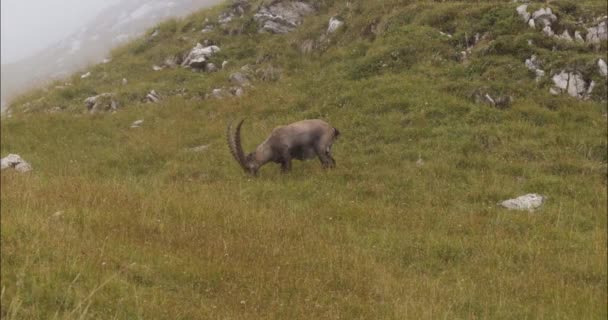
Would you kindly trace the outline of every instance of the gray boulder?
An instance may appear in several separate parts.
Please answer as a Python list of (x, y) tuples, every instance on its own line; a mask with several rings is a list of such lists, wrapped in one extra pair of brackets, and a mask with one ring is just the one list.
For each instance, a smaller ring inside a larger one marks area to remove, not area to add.
[(187, 55), (181, 65), (184, 67), (188, 67), (194, 69), (204, 69), (207, 63), (207, 59), (216, 53), (220, 51), (220, 48), (214, 45), (209, 46), (205, 47), (202, 44), (198, 43)]
[(602, 59), (599, 59), (598, 62), (599, 73), (603, 76), (606, 77), (608, 76), (608, 66), (606, 62)]
[(546, 200), (545, 196), (537, 194), (527, 194), (513, 199), (511, 199), (500, 202), (499, 205), (505, 208), (512, 210), (525, 210), (532, 211), (541, 207)]
[(599, 44), (601, 41), (605, 41), (608, 40), (608, 30), (607, 21), (601, 21), (597, 26), (593, 27), (587, 29), (587, 34), (586, 39), (587, 43), (595, 44)]
[(245, 86), (250, 84), (249, 78), (245, 73), (239, 72), (235, 72), (230, 75), (230, 81), (240, 86)]
[(10, 154), (4, 158), (0, 159), (0, 164), (1, 170), (10, 169), (8, 168), (13, 168), (17, 171), (23, 173), (31, 171), (32, 169), (31, 165), (21, 158), (19, 155), (15, 154)]
[(255, 21), (260, 25), (258, 32), (267, 33), (282, 34), (291, 32), (301, 24), (304, 17), (311, 14), (315, 11), (313, 6), (305, 2), (299, 1), (280, 1), (267, 6), (262, 6), (254, 16)]
[(119, 108), (119, 104), (115, 97), (113, 93), (103, 93), (98, 95), (86, 98), (84, 102), (87, 109), (90, 113), (105, 111), (115, 111)]
[(338, 29), (344, 25), (344, 22), (339, 19), (336, 17), (331, 17), (329, 23), (327, 31), (328, 35), (329, 34), (336, 32)]
[(566, 92), (571, 96), (580, 99), (587, 99), (592, 92), (595, 85), (594, 81), (587, 83), (579, 72), (567, 72), (563, 70), (559, 74), (555, 74), (552, 78), (555, 86), (549, 90), (552, 94), (556, 94)]
[(553, 15), (551, 8), (542, 8), (532, 13), (532, 20), (533, 18), (536, 24), (540, 24), (546, 26), (550, 26), (553, 22), (557, 21), (557, 17), (554, 13)]

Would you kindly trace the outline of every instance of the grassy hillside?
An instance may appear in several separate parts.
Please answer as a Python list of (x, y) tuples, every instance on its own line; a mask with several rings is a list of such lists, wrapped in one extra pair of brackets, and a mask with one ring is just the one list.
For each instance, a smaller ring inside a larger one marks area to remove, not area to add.
[[(80, 75), (23, 96), (13, 103), (11, 118), (2, 118), (1, 156), (17, 152), (35, 168), (27, 175), (4, 169), (1, 178), (1, 302), (3, 319), (432, 319), (510, 318), (595, 319), (607, 318), (607, 185), (608, 181), (606, 79), (597, 73), (596, 60), (606, 56), (606, 41), (595, 47), (548, 37), (521, 22), (511, 1), (317, 1), (317, 12), (293, 32), (285, 35), (260, 34), (252, 16), (263, 1), (252, 1), (249, 13), (208, 34), (199, 31), (228, 7), (222, 6), (158, 25), (158, 36), (147, 36), (113, 52), (111, 62), (90, 67), (91, 76), (81, 80)], [(333, 149), (338, 168), (326, 172), (317, 161), (295, 162), (291, 173), (281, 174), (276, 164), (263, 167), (258, 178), (247, 177), (230, 156), (224, 135), (228, 121), (246, 117), (243, 133), (245, 150), (252, 150), (275, 126), (307, 118), (323, 118), (343, 133)], [(227, 59), (227, 67), (215, 73), (201, 73), (182, 68), (151, 70), (169, 56), (184, 53), (203, 40), (213, 40), (222, 50), (210, 59), (218, 66)], [(567, 27), (585, 31), (584, 24), (607, 14), (604, 0), (559, 1), (548, 2), (558, 17), (557, 32)], [(551, 71), (577, 70), (598, 84), (588, 100), (549, 94)], [(230, 87), (229, 75), (249, 64), (252, 84), (241, 98), (204, 99), (215, 88)], [(549, 196), (542, 208), (534, 212), (510, 212), (495, 205), (500, 201), (533, 192)], [(83, 102), (86, 97), (113, 91), (122, 106), (117, 113), (88, 114)], [(474, 98), (481, 93), (514, 98), (510, 108), (498, 109)], [(542, 59), (547, 76), (538, 82), (523, 62), (533, 54)], [(346, 24), (335, 33), (323, 36), (331, 16), (339, 16)], [(460, 54), (476, 34), (484, 35), (464, 61)], [(156, 104), (141, 102), (150, 89), (164, 98)], [(302, 53), (299, 46), (308, 39), (317, 42), (312, 53)], [(530, 12), (545, 5), (545, 1), (530, 3)], [(210, 145), (202, 153), (187, 150), (200, 145)], [(137, 119), (145, 120), (141, 128), (128, 128)]]

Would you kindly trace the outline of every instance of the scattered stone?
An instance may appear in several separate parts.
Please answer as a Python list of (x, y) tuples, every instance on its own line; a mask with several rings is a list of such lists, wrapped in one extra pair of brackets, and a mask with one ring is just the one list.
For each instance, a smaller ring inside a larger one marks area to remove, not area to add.
[(200, 31), (203, 33), (209, 33), (214, 31), (214, 26), (212, 25), (207, 25)]
[(556, 37), (558, 38), (567, 41), (573, 41), (573, 39), (569, 33), (568, 30), (566, 30), (560, 35)]
[(550, 91), (553, 94), (559, 93), (566, 92), (571, 96), (580, 99), (588, 98), (592, 91), (595, 84), (594, 82), (588, 83), (583, 79), (582, 75), (578, 72), (567, 72), (563, 70), (559, 74), (555, 74), (552, 79), (555, 85)]
[(416, 160), (416, 165), (417, 167), (421, 167), (425, 165), (425, 163), (423, 159), (422, 159), (420, 155), (419, 156), (419, 157), (417, 161)]
[(551, 8), (541, 8), (533, 13), (532, 15), (532, 19), (535, 20), (536, 24), (541, 24), (545, 26), (550, 26), (553, 22), (557, 21), (557, 16), (553, 14)]
[(439, 33), (444, 36), (447, 36), (448, 38), (452, 38), (452, 35), (441, 31)]
[(242, 97), (244, 95), (244, 91), (242, 87), (231, 87), (230, 89), (230, 93), (234, 96), (237, 97)]
[(87, 72), (87, 73), (81, 75), (81, 79), (85, 79), (89, 77), (91, 74), (91, 72)]
[(1, 170), (4, 170), (9, 168), (13, 168), (17, 171), (23, 173), (31, 171), (32, 169), (31, 165), (21, 158), (19, 155), (15, 154), (10, 154), (4, 158), (3, 157), (0, 161), (0, 166)]
[(546, 200), (545, 196), (537, 194), (527, 194), (513, 199), (511, 199), (500, 202), (499, 205), (505, 208), (512, 210), (524, 210), (533, 211), (541, 207)]
[(103, 93), (98, 95), (86, 98), (84, 102), (89, 112), (92, 113), (103, 111), (115, 111), (119, 108), (119, 103), (114, 99), (114, 94), (110, 93)]
[(205, 66), (205, 71), (209, 73), (216, 72), (218, 71), (218, 68), (214, 65), (216, 64), (211, 63), (207, 63)]
[(158, 71), (163, 70), (163, 67), (157, 66), (158, 65), (153, 65), (152, 68), (154, 71)]
[(545, 74), (544, 70), (540, 69), (540, 63), (536, 55), (532, 55), (530, 59), (526, 59), (525, 64), (528, 69), (535, 72), (536, 77), (536, 81), (538, 82), (543, 78)]
[(211, 97), (218, 99), (222, 99), (224, 96), (224, 90), (222, 89), (213, 89), (211, 95)]
[(334, 33), (336, 31), (342, 26), (345, 25), (343, 24), (345, 23), (336, 17), (331, 17), (329, 23), (329, 25), (327, 31), (328, 34)]
[(235, 72), (230, 75), (230, 81), (238, 85), (242, 86), (246, 86), (250, 84), (249, 78), (248, 77), (245, 73), (239, 72)]
[(155, 90), (152, 90), (146, 95), (145, 100), (148, 102), (155, 103), (159, 102), (161, 98), (160, 97)]
[(102, 60), (103, 65), (104, 64), (106, 64), (112, 61), (111, 60), (110, 58), (106, 58)]
[(180, 59), (179, 55), (174, 55), (166, 57), (163, 63), (164, 66), (170, 68), (175, 68), (182, 63), (181, 58)]
[(543, 28), (543, 33), (547, 34), (546, 35), (551, 37), (555, 35), (555, 34), (550, 25), (548, 25)]
[(304, 17), (311, 14), (315, 11), (313, 6), (303, 1), (275, 1), (270, 5), (262, 6), (254, 16), (254, 20), (258, 23), (259, 27), (258, 31), (262, 33), (268, 33), (279, 34), (288, 33), (294, 30), (301, 24)]
[(207, 145), (203, 145), (186, 149), (187, 151), (192, 152), (201, 152), (207, 150), (210, 146), (208, 143)]
[(524, 22), (528, 22), (530, 19), (530, 15), (527, 11), (528, 4), (522, 4), (516, 8), (516, 10), (519, 15)]
[(122, 81), (122, 85), (127, 85), (128, 84), (128, 80), (125, 78), (123, 78)]
[(204, 48), (202, 44), (198, 43), (188, 54), (182, 63), (182, 67), (189, 67), (195, 69), (203, 69), (207, 63), (207, 58), (211, 57), (215, 53), (220, 51), (220, 48), (214, 45), (208, 46)]
[(574, 35), (575, 41), (580, 43), (584, 43), (584, 41), (585, 41), (581, 35), (582, 34), (578, 31), (575, 31)]
[(536, 25), (534, 20), (532, 19), (531, 18), (528, 22), (529, 27), (533, 29), (536, 29)]
[(301, 53), (304, 54), (308, 54), (312, 53), (315, 47), (315, 40), (309, 39), (303, 41), (302, 42), (299, 47)]
[(221, 66), (223, 70), (224, 69), (225, 69), (228, 63), (228, 61), (224, 60), (226, 61), (223, 61)]
[(606, 62), (602, 59), (599, 59), (598, 62), (599, 73), (603, 76), (606, 77), (608, 77), (608, 66)]
[(144, 121), (140, 119), (135, 121), (131, 124), (130, 128), (140, 128)]
[(150, 36), (150, 38), (154, 38), (159, 35), (159, 31), (160, 30), (156, 29), (154, 31)]
[(586, 39), (587, 43), (594, 44), (598, 44), (602, 41), (604, 41), (608, 40), (608, 30), (607, 21), (601, 21), (597, 26), (589, 28), (587, 28), (587, 34)]

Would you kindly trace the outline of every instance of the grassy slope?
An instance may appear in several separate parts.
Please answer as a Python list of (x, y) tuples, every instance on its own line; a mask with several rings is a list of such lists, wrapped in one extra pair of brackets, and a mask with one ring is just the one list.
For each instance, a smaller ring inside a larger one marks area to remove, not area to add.
[[(350, 9), (341, 1), (324, 1), (320, 14), (308, 18), (299, 30), (285, 37), (250, 33), (228, 36), (218, 31), (204, 37), (199, 31), (206, 16), (214, 20), (221, 8), (200, 12), (184, 20), (164, 22), (155, 41), (142, 40), (115, 51), (111, 63), (92, 67), (92, 76), (84, 80), (74, 75), (72, 87), (30, 93), (15, 104), (30, 102), (30, 111), (60, 106), (70, 113), (15, 112), (12, 118), (2, 120), (2, 154), (18, 153), (35, 167), (33, 174), (2, 173), (2, 317), (7, 319), (90, 318), (148, 319), (251, 318), (303, 319), (504, 318), (606, 318), (606, 183), (607, 171), (605, 81), (591, 72), (594, 61), (606, 53), (606, 44), (598, 50), (547, 39), (517, 20), (513, 3), (496, 1), (435, 3), (391, 0), (387, 1), (351, 1)], [(263, 167), (259, 179), (246, 178), (228, 154), (224, 134), (226, 122), (241, 117), (248, 119), (244, 127), (245, 149), (252, 149), (274, 126), (305, 118), (322, 117), (341, 130), (342, 136), (335, 146), (336, 170), (323, 171), (317, 161), (295, 163), (293, 172), (282, 176), (276, 166)], [(600, 83), (593, 100), (585, 101), (548, 95), (548, 81), (537, 84), (522, 62), (534, 53), (544, 59), (548, 70), (575, 66)], [(179, 69), (154, 72), (149, 68), (169, 55), (186, 50), (207, 36), (223, 49), (216, 61), (230, 60), (229, 69), (210, 75)], [(228, 75), (246, 64), (254, 65), (260, 56), (267, 58), (259, 67), (272, 65), (282, 70), (280, 81), (257, 80), (241, 99), (205, 100), (195, 98), (227, 84)], [(605, 1), (555, 2), (551, 5), (563, 21), (605, 15)], [(88, 94), (117, 91), (126, 107), (115, 114), (84, 115), (82, 101)], [(495, 206), (498, 201), (531, 192), (549, 195), (549, 202), (537, 213), (508, 212)], [(347, 26), (331, 38), (331, 42), (309, 56), (298, 53), (297, 44), (304, 39), (318, 38), (333, 14), (341, 14)], [(473, 102), (468, 96), (477, 88), (516, 97), (511, 109), (503, 111)], [(493, 35), (477, 46), (468, 64), (452, 58), (462, 50), (464, 35), (488, 31)], [(169, 98), (156, 105), (138, 103), (150, 88)], [(184, 149), (210, 143), (205, 153), (190, 153)], [(379, 34), (374, 37), (363, 31), (375, 20)], [(187, 88), (187, 98), (169, 95), (178, 88)], [(127, 128), (135, 119), (145, 119), (142, 129)], [(426, 161), (423, 167), (415, 166), (419, 155)], [(439, 30), (455, 34), (451, 39), (439, 34)], [(130, 81), (126, 87), (119, 84), (124, 76)], [(235, 29), (248, 20), (234, 21)]]

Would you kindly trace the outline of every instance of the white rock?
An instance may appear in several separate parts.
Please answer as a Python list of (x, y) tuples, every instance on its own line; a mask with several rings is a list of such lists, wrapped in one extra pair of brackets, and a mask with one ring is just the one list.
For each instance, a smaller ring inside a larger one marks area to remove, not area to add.
[(527, 11), (528, 4), (522, 4), (516, 8), (517, 13), (518, 13), (524, 22), (526, 22), (530, 20), (530, 15)]
[(561, 34), (562, 35), (556, 36), (560, 39), (568, 41), (573, 41), (573, 39), (569, 33), (568, 30), (566, 30)]
[(552, 29), (549, 25), (548, 25), (543, 28), (543, 32), (548, 36), (554, 36), (555, 34)]
[(103, 65), (104, 64), (106, 64), (112, 61), (111, 60), (110, 58), (106, 58), (102, 60)]
[(552, 87), (551, 89), (550, 87), (550, 94), (555, 95), (559, 95), (561, 91), (559, 88)]
[(0, 166), (1, 170), (7, 169), (9, 168), (13, 168), (19, 172), (27, 172), (32, 170), (32, 169), (31, 165), (22, 159), (19, 155), (15, 154), (10, 154), (4, 158), (3, 157), (0, 161)]
[(148, 102), (155, 103), (159, 101), (160, 101), (160, 97), (155, 90), (151, 90), (146, 96), (146, 99)]
[(90, 112), (92, 113), (100, 111), (115, 111), (118, 109), (119, 105), (118, 101), (115, 100), (113, 93), (103, 93), (98, 95), (89, 97), (84, 100), (85, 105)]
[(245, 74), (240, 72), (236, 72), (230, 75), (230, 81), (241, 86), (245, 86), (250, 84), (249, 77)]
[(205, 67), (207, 58), (211, 57), (214, 54), (220, 51), (220, 48), (214, 45), (208, 46), (204, 48), (202, 44), (198, 43), (188, 54), (182, 63), (182, 67), (188, 67), (196, 69), (202, 69)]
[(607, 23), (608, 22), (604, 21), (600, 23), (595, 27), (588, 28), (587, 31), (588, 31), (586, 39), (588, 43), (601, 43), (599, 42), (608, 40), (608, 28)]
[(333, 33), (339, 29), (344, 23), (344, 22), (335, 17), (331, 17), (327, 31), (328, 34)]
[(511, 210), (527, 210), (532, 211), (538, 208), (543, 204), (547, 197), (537, 194), (528, 194), (521, 196), (514, 199), (505, 200), (500, 203), (501, 206)]
[(530, 58), (525, 60), (525, 64), (528, 69), (532, 71), (534, 71), (540, 68), (540, 64), (536, 55), (532, 55)]
[(586, 92), (586, 83), (583, 79), (581, 74), (577, 73), (570, 73), (568, 84), (567, 91), (570, 96), (579, 98), (583, 96)]
[(138, 128), (143, 124), (144, 120), (140, 120), (142, 119), (134, 121), (131, 125), (130, 128)]
[(255, 13), (254, 18), (261, 27), (257, 31), (264, 33), (275, 33), (273, 34), (287, 33), (292, 31), (300, 25), (304, 17), (313, 13), (315, 8), (312, 5), (302, 1), (284, 1), (280, 2), (275, 2), (272, 4), (267, 6), (263, 6)]
[(226, 60), (222, 62), (221, 68), (224, 69), (225, 69), (228, 63), (228, 60), (227, 62)]
[(540, 23), (545, 26), (550, 26), (552, 22), (553, 22), (557, 21), (557, 17), (553, 14), (551, 9), (549, 8), (542, 8), (532, 13), (532, 18), (536, 23)]
[(163, 70), (163, 68), (159, 66), (155, 65), (153, 65), (152, 68), (154, 71), (158, 71)]
[(207, 150), (210, 146), (208, 143), (207, 145), (203, 145), (195, 147), (189, 148), (188, 147), (187, 151), (192, 152), (201, 152)]
[(603, 59), (599, 59), (598, 61), (598, 65), (600, 74), (607, 78), (608, 75), (608, 67), (607, 63)]
[(128, 84), (128, 80), (125, 78), (123, 78), (122, 81), (122, 85), (127, 85)]
[(569, 75), (566, 71), (562, 71), (558, 74), (556, 74), (551, 78), (558, 89), (565, 90), (568, 88)]
[(529, 27), (534, 29), (536, 28), (535, 21), (532, 19), (531, 18), (528, 22)]
[(216, 64), (211, 63), (207, 63), (205, 66), (205, 71), (210, 73), (215, 72), (219, 71), (218, 70), (218, 68), (214, 65)]
[(83, 79), (88, 78), (91, 74), (91, 72), (87, 72), (87, 73), (81, 75), (82, 80)]
[(581, 35), (582, 34), (578, 31), (575, 31), (574, 35), (575, 41), (580, 42), (578, 43), (583, 43), (585, 41)]
[(213, 25), (208, 25), (204, 27), (201, 31), (203, 33), (208, 33), (214, 31), (214, 29)]

